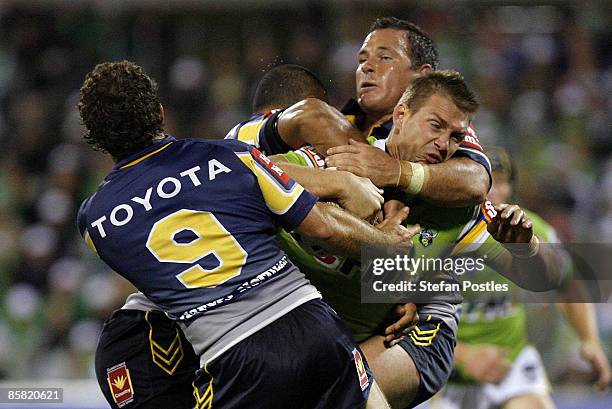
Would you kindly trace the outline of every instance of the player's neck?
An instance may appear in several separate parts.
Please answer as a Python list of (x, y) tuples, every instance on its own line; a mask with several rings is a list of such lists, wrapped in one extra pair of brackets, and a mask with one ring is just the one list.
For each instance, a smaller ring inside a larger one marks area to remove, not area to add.
[(392, 118), (392, 113), (366, 113), (364, 121), (361, 123), (360, 130), (364, 133), (369, 133), (372, 128), (381, 125)]
[(163, 132), (159, 132), (152, 138), (151, 142), (156, 142), (161, 140), (164, 139), (165, 135)]

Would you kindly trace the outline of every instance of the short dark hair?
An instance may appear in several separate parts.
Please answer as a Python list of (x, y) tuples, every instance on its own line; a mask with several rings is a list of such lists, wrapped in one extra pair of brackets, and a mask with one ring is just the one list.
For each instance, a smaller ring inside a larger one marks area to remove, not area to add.
[(393, 17), (383, 17), (375, 20), (369, 29), (368, 34), (376, 30), (383, 29), (392, 29), (404, 31), (406, 32), (410, 46), (410, 50), (407, 50), (412, 62), (412, 69), (415, 70), (428, 63), (434, 70), (439, 68), (439, 54), (434, 42), (429, 35), (422, 30), (419, 26), (413, 23)]
[(107, 62), (96, 65), (94, 69), (86, 75), (85, 80), (80, 90), (80, 96), (78, 107), (82, 121), (86, 128), (84, 139), (96, 149), (110, 154), (116, 159), (121, 159), (137, 152), (146, 147), (156, 135), (163, 131), (163, 118), (159, 99), (157, 95), (157, 84), (144, 71), (142, 67), (126, 60), (118, 62)]
[(453, 102), (461, 111), (471, 115), (478, 109), (478, 103), (473, 93), (468, 87), (462, 75), (456, 71), (452, 70), (443, 70), (439, 71), (433, 71), (415, 78), (408, 87), (400, 99), (400, 103), (404, 103), (412, 113), (416, 113), (432, 95), (439, 93), (449, 96)]
[(272, 109), (283, 108), (309, 97), (317, 98), (327, 102), (328, 96), (326, 88), (316, 75), (306, 68), (302, 66), (294, 64), (283, 64), (272, 68), (262, 77), (257, 86), (253, 100), (253, 112), (261, 112), (268, 111)]

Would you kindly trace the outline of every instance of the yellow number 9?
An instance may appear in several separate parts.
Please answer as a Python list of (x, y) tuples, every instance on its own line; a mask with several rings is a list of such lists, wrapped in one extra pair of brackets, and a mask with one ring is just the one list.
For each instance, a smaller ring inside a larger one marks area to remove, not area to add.
[[(156, 222), (148, 236), (146, 246), (153, 255), (161, 262), (196, 264), (175, 276), (186, 288), (214, 287), (240, 274), (247, 257), (247, 253), (232, 235), (225, 228), (211, 212), (182, 209), (171, 214)], [(219, 266), (209, 270), (200, 266), (197, 262), (211, 253), (219, 260)], [(179, 243), (175, 241), (175, 235), (186, 230), (191, 231), (197, 238), (188, 243)]]

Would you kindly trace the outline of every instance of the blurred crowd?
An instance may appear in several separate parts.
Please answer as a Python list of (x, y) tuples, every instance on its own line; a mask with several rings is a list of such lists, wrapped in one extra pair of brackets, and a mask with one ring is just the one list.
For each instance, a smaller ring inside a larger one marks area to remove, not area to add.
[[(254, 86), (265, 70), (278, 63), (298, 63), (315, 71), (328, 87), (337, 108), (353, 95), (356, 53), (371, 22), (378, 16), (394, 16), (414, 21), (433, 36), (440, 49), (442, 67), (462, 71), (483, 105), (474, 122), (484, 146), (500, 145), (509, 148), (518, 164), (520, 204), (541, 214), (557, 228), (563, 240), (570, 242), (612, 242), (612, 34), (611, 13), (608, 2), (516, 2), (515, 6), (497, 2), (444, 1), (432, 2), (380, 1), (282, 1), (236, 2), (80, 1), (5, 1), (0, 2), (0, 194), (0, 378), (80, 378), (92, 376), (92, 356), (103, 320), (122, 303), (131, 286), (106, 268), (81, 240), (74, 223), (79, 204), (93, 190), (112, 165), (107, 156), (96, 153), (81, 141), (82, 130), (77, 111), (78, 91), (86, 73), (101, 61), (129, 59), (143, 66), (158, 83), (167, 118), (166, 131), (178, 137), (222, 138), (234, 124), (248, 117)], [(609, 354), (612, 341), (612, 310), (605, 304), (599, 306), (601, 327)], [(568, 360), (557, 364), (555, 379), (566, 376)], [(566, 340), (554, 351), (572, 349)], [(562, 341), (564, 329), (554, 328)], [(553, 313), (541, 312), (544, 321)]]

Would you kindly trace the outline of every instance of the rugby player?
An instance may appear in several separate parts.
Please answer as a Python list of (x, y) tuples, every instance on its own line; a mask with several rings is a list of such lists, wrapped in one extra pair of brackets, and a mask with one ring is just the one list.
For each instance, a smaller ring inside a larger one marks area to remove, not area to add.
[[(353, 332), (368, 357), (385, 395), (394, 408), (414, 406), (430, 397), (442, 387), (450, 375), (455, 338), (458, 322), (458, 305), (446, 302), (432, 302), (418, 305), (419, 322), (409, 335), (392, 348), (386, 348), (382, 336), (376, 335), (394, 304), (360, 304), (361, 291), (358, 262), (317, 252), (301, 240), (293, 240), (288, 234), (283, 248), (308, 275)], [(414, 239), (415, 257), (422, 251), (430, 256), (444, 257), (480, 248), (486, 242), (488, 261), (503, 267), (502, 271), (522, 286), (536, 290), (544, 290), (556, 286), (559, 281), (555, 268), (557, 264), (554, 255), (544, 250), (527, 255), (527, 259), (519, 258), (494, 241), (530, 243), (530, 250), (537, 250), (537, 240), (531, 232), (531, 223), (517, 206), (509, 206), (497, 215), (491, 207), (486, 206), (452, 209), (433, 208), (421, 205), (411, 209), (409, 220), (435, 230), (441, 246), (425, 249), (429, 244)], [(372, 141), (384, 155), (384, 148), (400, 160), (425, 162), (428, 154), (435, 154), (444, 161), (453, 156), (467, 131), (470, 115), (475, 111), (477, 104), (458, 73), (442, 71), (425, 74), (413, 81), (395, 109), (393, 116), (394, 124), (388, 139)], [(324, 166), (324, 161), (317, 157), (313, 149), (303, 148), (297, 152), (286, 154), (285, 159), (310, 167)], [(520, 270), (527, 265), (538, 265), (543, 273), (539, 280), (532, 280)], [(487, 234), (487, 220), (491, 222), (489, 226), (492, 235)], [(432, 255), (430, 249), (439, 253)]]
[[(405, 242), (405, 235), (385, 234), (337, 207), (318, 203), (317, 198), (288, 177), (256, 149), (238, 141), (213, 141), (177, 140), (163, 133), (163, 109), (156, 94), (154, 82), (136, 64), (124, 62), (99, 64), (87, 75), (80, 94), (79, 110), (87, 131), (85, 139), (97, 149), (109, 153), (117, 163), (93, 195), (84, 201), (79, 211), (78, 227), (85, 240), (111, 268), (129, 280), (153, 302), (179, 321), (200, 360), (202, 368), (194, 384), (197, 407), (285, 407), (299, 403), (300, 407), (367, 407), (387, 407), (357, 347), (332, 310), (320, 300), (320, 295), (279, 249), (274, 238), (274, 223), (314, 239), (333, 252), (358, 258), (362, 243), (394, 244)], [(115, 379), (127, 393), (115, 395), (118, 407), (134, 399), (134, 392), (123, 388), (130, 373), (123, 367), (122, 377)]]
[[(133, 388), (137, 395), (129, 407), (147, 407), (158, 408), (171, 406), (178, 409), (194, 407), (195, 403), (191, 385), (200, 363), (176, 322), (167, 318), (160, 308), (141, 293), (131, 294), (122, 308), (114, 312), (105, 323), (96, 351), (95, 361), (97, 380), (110, 406), (116, 407), (113, 380), (116, 372), (112, 369), (122, 363), (131, 371)], [(303, 67), (289, 64), (275, 67), (266, 72), (258, 85), (253, 101), (254, 114), (246, 121), (239, 124), (228, 133), (227, 138), (242, 140), (270, 154), (288, 149), (287, 143), (273, 129), (272, 125), (279, 110), (294, 102), (308, 98), (327, 98), (327, 92), (323, 85), (313, 73)], [(343, 207), (362, 218), (366, 218), (381, 207), (381, 197), (369, 180), (355, 176), (349, 172), (326, 172), (322, 174), (318, 170), (301, 168), (301, 177), (310, 190), (322, 198), (336, 201)], [(406, 319), (397, 325), (402, 328), (413, 320), (409, 305)]]
[[(329, 153), (346, 153), (359, 154), (359, 149), (349, 144), (351, 139), (358, 142), (364, 142), (368, 139), (385, 139), (392, 126), (392, 112), (403, 92), (413, 79), (439, 68), (438, 52), (431, 38), (414, 24), (393, 18), (382, 18), (375, 21), (363, 43), (358, 57), (359, 64), (356, 70), (356, 100), (350, 100), (340, 112), (318, 97), (306, 99), (276, 113), (267, 123), (267, 134), (294, 147), (302, 143), (311, 144), (320, 155), (326, 156), (329, 148), (337, 147)], [(339, 170), (350, 170), (359, 175), (368, 177), (380, 187), (399, 187), (415, 196), (444, 207), (476, 205), (484, 201), (490, 185), (490, 166), (471, 125), (465, 137), (452, 159), (443, 163), (433, 157), (421, 164), (400, 161), (388, 156), (363, 154), (357, 159), (367, 165), (367, 169), (355, 166), (355, 159), (336, 154), (329, 164)]]
[[(524, 408), (543, 409), (555, 407), (550, 396), (550, 387), (540, 355), (535, 348), (528, 343), (526, 326), (527, 314), (525, 305), (512, 301), (507, 295), (491, 293), (486, 303), (465, 303), (457, 337), (457, 345), (455, 351), (455, 369), (449, 383), (435, 400), (435, 407), (453, 409), (484, 409), (492, 407), (500, 407), (504, 409)], [(610, 383), (610, 365), (602, 349), (597, 327), (593, 304), (569, 303), (557, 305), (577, 334), (581, 344), (582, 355), (590, 364), (597, 377), (596, 389), (605, 389)], [(512, 198), (516, 177), (515, 168), (508, 153), (503, 148), (493, 148), (488, 153), (493, 169), (493, 185), (488, 197), (495, 204), (506, 203)], [(559, 242), (555, 229), (534, 213), (523, 209), (533, 223), (533, 232), (546, 243), (555, 243)], [(490, 269), (469, 276), (470, 280), (485, 281), (496, 273)]]
[[(391, 17), (377, 19), (371, 26), (359, 52), (356, 73), (356, 100), (350, 100), (341, 111), (368, 138), (385, 139), (393, 125), (392, 113), (404, 91), (414, 78), (437, 69), (439, 64), (438, 52), (432, 39), (416, 25), (406, 21)], [(470, 124), (465, 137), (451, 160), (441, 163), (439, 158), (429, 157), (421, 164), (398, 161), (388, 156), (364, 154), (358, 156), (358, 160), (338, 154), (347, 153), (360, 154), (359, 150), (351, 145), (336, 148), (329, 154), (336, 154), (327, 164), (340, 170), (349, 170), (358, 175), (368, 177), (379, 187), (400, 187), (407, 192), (431, 203), (445, 207), (475, 205), (483, 202), (490, 185), (490, 165)], [(362, 161), (366, 166), (355, 166)]]

